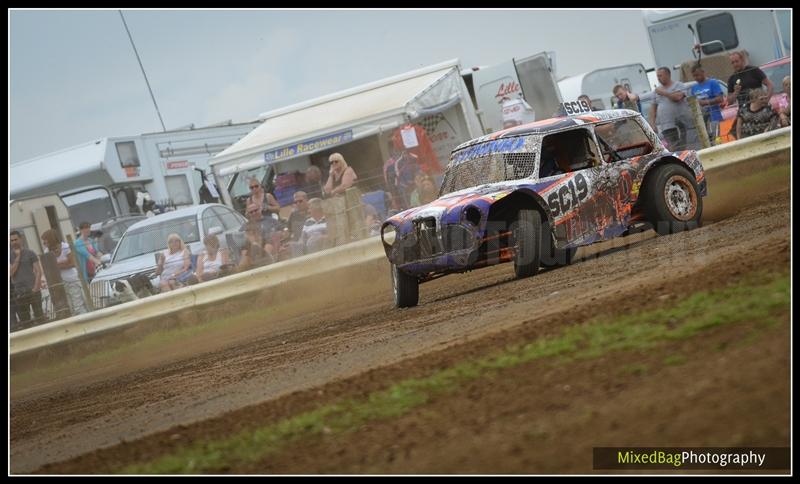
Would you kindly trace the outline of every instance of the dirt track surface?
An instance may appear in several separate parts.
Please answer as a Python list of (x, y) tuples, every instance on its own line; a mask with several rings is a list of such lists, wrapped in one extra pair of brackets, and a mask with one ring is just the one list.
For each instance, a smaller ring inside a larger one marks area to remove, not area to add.
[[(658, 297), (669, 298), (708, 286), (717, 277), (732, 277), (763, 265), (788, 267), (789, 219), (788, 190), (755, 201), (754, 205), (731, 217), (692, 232), (657, 238), (644, 234), (579, 252), (588, 257), (569, 267), (545, 272), (526, 280), (515, 280), (509, 264), (445, 278), (422, 285), (420, 307), (404, 310), (392, 309), (387, 271), (382, 274), (367, 272), (364, 277), (375, 278), (373, 292), (349, 295), (344, 287), (335, 288), (332, 308), (278, 325), (251, 326), (249, 334), (199, 343), (202, 353), (175, 353), (120, 367), (18, 388), (12, 388), (11, 417), (11, 470), (15, 473), (33, 472), (43, 466), (158, 432), (189, 428), (187, 434), (199, 437), (311, 408), (337, 393), (358, 393), (378, 388), (388, 376), (412, 375), (451, 358), (448, 351), (464, 355), (508, 342), (509, 335), (523, 327), (529, 335), (554, 333), (559, 327), (600, 313), (632, 309)], [(404, 461), (408, 470), (408, 455), (421, 455), (417, 472), (469, 472), (469, 446), (476, 443), (466, 439), (462, 448), (449, 448), (450, 461), (446, 462), (409, 451)], [(776, 373), (770, 392), (788, 402), (788, 382)], [(788, 350), (775, 350), (774, 364), (788, 363)], [(263, 472), (298, 472), (298, 468), (277, 466), (261, 468)], [(584, 369), (587, 374), (604, 371), (602, 362), (594, 362)], [(82, 467), (45, 467), (49, 472), (76, 471)], [(351, 471), (368, 471), (354, 456)], [(539, 375), (545, 383), (559, 381), (558, 375)], [(369, 455), (369, 438), (364, 438), (360, 455)], [(519, 473), (528, 467), (510, 465), (501, 469)], [(593, 429), (614, 436), (615, 427)], [(513, 422), (500, 418), (498, 425), (513, 428)], [(243, 408), (270, 400), (272, 406)], [(501, 455), (516, 455), (498, 442), (496, 448), (509, 451)], [(607, 394), (588, 394), (590, 398), (607, 398)], [(777, 430), (784, 424), (781, 416), (774, 424)], [(627, 242), (625, 249), (606, 247)], [(779, 338), (769, 343), (782, 349)], [(548, 472), (547, 466), (527, 471)], [(94, 467), (83, 467), (81, 472), (92, 473)], [(498, 394), (510, 391), (498, 384)], [(198, 426), (192, 423), (220, 417)], [(431, 359), (412, 358), (431, 353)], [(335, 470), (318, 467), (315, 471), (330, 472)], [(681, 375), (666, 375), (677, 382)], [(655, 393), (658, 383), (648, 382)], [(387, 465), (388, 471), (405, 472)], [(316, 389), (332, 382), (323, 392)], [(386, 432), (397, 431), (387, 424)]]

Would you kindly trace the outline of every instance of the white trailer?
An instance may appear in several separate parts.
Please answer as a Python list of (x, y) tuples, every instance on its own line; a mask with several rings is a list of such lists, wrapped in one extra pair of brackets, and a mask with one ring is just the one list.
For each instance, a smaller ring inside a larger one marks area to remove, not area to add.
[(776, 59), (791, 55), (790, 10), (764, 10), (644, 10), (643, 18), (657, 67), (668, 67), (675, 70), (680, 69), (680, 65), (696, 56), (693, 48), (696, 42), (702, 45), (702, 57), (736, 50), (747, 50), (751, 65), (761, 65)]
[[(11, 197), (15, 199), (56, 192), (61, 194), (68, 206), (87, 203), (92, 199), (95, 206), (103, 205), (113, 210), (109, 217), (136, 213), (136, 191), (148, 192), (154, 202), (178, 207), (201, 203), (200, 190), (204, 185), (200, 170), (208, 170), (208, 160), (252, 131), (261, 122), (233, 123), (228, 121), (219, 125), (197, 128), (192, 125), (182, 129), (124, 137), (104, 138), (27, 160), (10, 164), (9, 180)], [(89, 192), (86, 187), (107, 187), (110, 192), (103, 201), (103, 194), (96, 190)], [(91, 223), (106, 220), (90, 218), (85, 220)]]
[(563, 100), (574, 101), (581, 95), (588, 95), (592, 102), (592, 107), (600, 109), (615, 109), (612, 91), (613, 87), (618, 84), (626, 87), (629, 91), (639, 95), (649, 92), (653, 89), (648, 80), (648, 74), (643, 64), (630, 64), (626, 65), (605, 68), (565, 78), (559, 81), (558, 86)]

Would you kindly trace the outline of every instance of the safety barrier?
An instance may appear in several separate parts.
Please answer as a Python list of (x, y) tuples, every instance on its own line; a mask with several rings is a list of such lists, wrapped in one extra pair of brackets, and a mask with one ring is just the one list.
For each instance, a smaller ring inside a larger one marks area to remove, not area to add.
[[(298, 258), (285, 261), (220, 279), (131, 302), (13, 333), (10, 337), (10, 352), (12, 356), (77, 339), (84, 338), (129, 326), (156, 317), (268, 289), (289, 281), (299, 279), (313, 275), (383, 258), (384, 253), (379, 236), (366, 239)], [(716, 171), (720, 168), (789, 150), (791, 145), (790, 127), (700, 151), (699, 155), (706, 171)]]
[(787, 127), (758, 135), (742, 140), (711, 147), (698, 152), (701, 161), (706, 171), (712, 171), (721, 167), (735, 164), (760, 157), (777, 153), (783, 150), (789, 150), (791, 146), (791, 128)]
[(360, 263), (385, 257), (379, 237), (374, 237), (313, 254), (281, 262), (223, 278), (130, 302), (13, 333), (10, 337), (10, 352), (12, 356), (33, 350), (126, 327), (141, 321), (197, 306), (201, 306), (271, 288), (291, 280), (300, 279), (319, 273), (336, 270)]

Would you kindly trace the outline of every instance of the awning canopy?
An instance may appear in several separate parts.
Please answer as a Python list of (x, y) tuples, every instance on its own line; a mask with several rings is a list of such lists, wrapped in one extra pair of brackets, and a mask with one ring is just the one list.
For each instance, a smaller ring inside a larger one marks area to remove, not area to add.
[(214, 157), (209, 163), (217, 174), (225, 175), (271, 162), (278, 162), (324, 150), (350, 141), (393, 129), (405, 120), (410, 120), (447, 109), (463, 99), (469, 99), (460, 76), (459, 61), (457, 59), (439, 64), (263, 114), (264, 123), (236, 143)]

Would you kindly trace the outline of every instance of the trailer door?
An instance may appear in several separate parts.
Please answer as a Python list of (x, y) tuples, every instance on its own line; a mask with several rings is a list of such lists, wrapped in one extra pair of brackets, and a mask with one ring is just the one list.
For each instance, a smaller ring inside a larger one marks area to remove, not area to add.
[(558, 111), (562, 101), (559, 89), (551, 68), (547, 52), (542, 52), (519, 60), (513, 59), (524, 99), (533, 107), (536, 120), (551, 118)]

